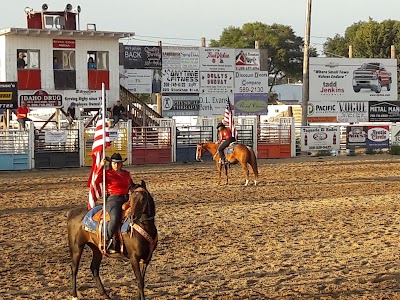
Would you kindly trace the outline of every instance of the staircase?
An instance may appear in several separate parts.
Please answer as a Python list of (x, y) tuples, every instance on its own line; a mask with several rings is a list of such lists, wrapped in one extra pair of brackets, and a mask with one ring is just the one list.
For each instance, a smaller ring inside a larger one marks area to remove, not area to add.
[(158, 122), (153, 119), (158, 118), (162, 118), (162, 116), (152, 109), (144, 102), (132, 94), (127, 89), (120, 85), (120, 98), (124, 106), (130, 108), (130, 118), (132, 121), (132, 127), (159, 126)]

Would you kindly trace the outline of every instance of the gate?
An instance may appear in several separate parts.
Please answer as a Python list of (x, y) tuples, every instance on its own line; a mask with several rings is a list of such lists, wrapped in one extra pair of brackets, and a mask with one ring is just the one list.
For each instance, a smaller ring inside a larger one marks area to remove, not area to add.
[(31, 168), (31, 161), (32, 155), (31, 150), (33, 149), (32, 145), (33, 137), (33, 131), (5, 130), (0, 130), (0, 141), (1, 139), (0, 148), (0, 170), (10, 170), (8, 171), (17, 170), (26, 170)]
[(155, 126), (157, 127), (134, 127), (132, 131), (132, 164), (154, 164), (171, 163), (173, 155), (172, 150), (172, 138), (171, 140), (172, 127)]
[[(109, 129), (110, 147), (106, 149), (105, 155), (109, 157), (115, 152), (120, 153), (123, 158), (128, 158), (127, 164), (131, 163), (130, 157), (129, 144), (130, 138), (128, 129), (131, 124), (130, 120), (129, 122), (119, 122), (119, 129), (115, 128)], [(85, 128), (84, 135), (84, 166), (92, 166), (92, 156), (91, 156), (94, 137), (96, 127), (89, 127)]]
[(266, 124), (264, 125), (260, 125), (257, 144), (258, 158), (288, 158), (292, 157), (292, 140), (291, 127), (283, 125), (270, 125)]
[(57, 168), (76, 167), (80, 167), (79, 146), (79, 129), (67, 129), (65, 130), (49, 130), (35, 131), (34, 146), (34, 158), (35, 168), (39, 169), (46, 168)]
[[(176, 162), (196, 162), (196, 146), (198, 142), (213, 141), (214, 139), (213, 133), (214, 127), (212, 126), (182, 126), (176, 128)], [(205, 161), (210, 161), (213, 159), (211, 154), (205, 153), (202, 159)]]

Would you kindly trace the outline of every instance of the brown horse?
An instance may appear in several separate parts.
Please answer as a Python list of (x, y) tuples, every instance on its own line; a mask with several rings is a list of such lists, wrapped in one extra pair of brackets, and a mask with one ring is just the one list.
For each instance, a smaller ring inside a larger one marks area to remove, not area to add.
[[(227, 161), (231, 164), (235, 164), (239, 162), (241, 165), (246, 177), (245, 186), (247, 186), (249, 182), (249, 170), (247, 164), (250, 164), (254, 175), (254, 184), (257, 185), (258, 175), (258, 171), (257, 160), (254, 151), (249, 147), (243, 144), (234, 144), (233, 151), (229, 151), (225, 154)], [(212, 154), (216, 164), (219, 174), (219, 185), (221, 181), (222, 166), (226, 167), (225, 168), (226, 180), (226, 184), (228, 184), (228, 165), (219, 163), (219, 155), (217, 151), (219, 144), (211, 142), (207, 142), (203, 143), (198, 143), (196, 153), (196, 160), (200, 161), (203, 154), (207, 151)], [(223, 151), (225, 151), (230, 147), (228, 147)]]
[(71, 290), (72, 300), (77, 299), (76, 280), (80, 260), (85, 245), (87, 245), (92, 249), (93, 254), (90, 268), (100, 293), (103, 299), (111, 299), (106, 292), (99, 275), (99, 270), (103, 255), (115, 258), (122, 258), (127, 257), (131, 264), (137, 281), (138, 291), (137, 298), (142, 300), (145, 299), (144, 290), (144, 280), (146, 269), (151, 259), (154, 250), (157, 244), (157, 230), (155, 224), (155, 206), (153, 198), (147, 189), (144, 180), (141, 184), (130, 188), (129, 197), (130, 207), (128, 211), (127, 231), (122, 234), (124, 253), (109, 254), (105, 254), (102, 247), (99, 246), (101, 241), (98, 232), (88, 232), (83, 224), (83, 220), (87, 212), (86, 208), (80, 208), (70, 211), (68, 215), (68, 239), (71, 258)]

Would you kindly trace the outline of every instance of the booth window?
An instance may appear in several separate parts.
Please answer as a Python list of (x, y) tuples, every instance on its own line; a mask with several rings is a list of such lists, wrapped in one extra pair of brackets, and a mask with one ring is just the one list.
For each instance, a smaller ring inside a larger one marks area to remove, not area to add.
[(53, 64), (54, 84), (56, 90), (72, 90), (76, 89), (76, 69), (75, 50), (53, 50)]
[(88, 90), (101, 90), (102, 86), (102, 83), (106, 83), (105, 84), (106, 89), (109, 89), (109, 51), (88, 51), (87, 54), (88, 83)]
[(17, 58), (17, 64), (16, 62), (17, 67), (18, 79), (18, 88), (22, 90), (28, 90), (41, 89), (41, 81), (40, 58), (40, 51), (33, 49), (18, 49), (16, 54)]

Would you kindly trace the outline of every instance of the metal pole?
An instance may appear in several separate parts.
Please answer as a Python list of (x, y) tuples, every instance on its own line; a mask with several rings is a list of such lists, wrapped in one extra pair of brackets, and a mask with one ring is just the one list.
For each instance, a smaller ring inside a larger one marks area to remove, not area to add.
[[(102, 157), (102, 161), (105, 157), (106, 152), (106, 130), (105, 125), (106, 127), (105, 120), (106, 107), (105, 88), (105, 83), (102, 83), (102, 104), (101, 108), (102, 126), (103, 145)], [(102, 185), (103, 207), (103, 247), (104, 253), (106, 250), (106, 229), (107, 225), (106, 220), (106, 208), (105, 210), (106, 204), (106, 192), (105, 187), (106, 181), (105, 170), (105, 166), (103, 166), (102, 177), (103, 175)]]
[(305, 27), (304, 50), (303, 70), (303, 74), (302, 105), (302, 126), (306, 126), (308, 122), (307, 121), (307, 113), (309, 97), (309, 50), (310, 38), (311, 16), (311, 12), (312, 0), (307, 0), (307, 6), (306, 23)]

